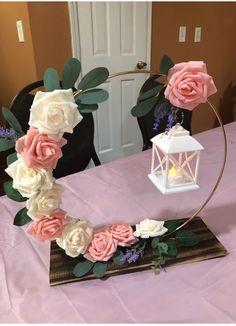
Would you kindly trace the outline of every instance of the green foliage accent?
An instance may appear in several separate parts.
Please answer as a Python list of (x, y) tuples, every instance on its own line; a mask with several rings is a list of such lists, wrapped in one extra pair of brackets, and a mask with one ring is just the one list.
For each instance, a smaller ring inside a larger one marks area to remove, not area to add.
[(167, 255), (173, 257), (177, 257), (178, 253), (176, 245), (173, 241), (168, 239), (168, 240), (165, 241), (165, 242), (168, 246), (168, 248)]
[(109, 71), (104, 67), (99, 67), (92, 70), (85, 75), (80, 82), (78, 86), (78, 89), (85, 90), (91, 88), (96, 87), (106, 81), (109, 75)]
[(14, 162), (18, 159), (17, 157), (17, 153), (15, 152), (13, 153), (8, 155), (7, 158), (7, 164), (8, 166)]
[(80, 100), (81, 104), (87, 104), (87, 105), (91, 104), (100, 103), (105, 101), (108, 99), (109, 95), (107, 91), (102, 89), (93, 89), (88, 91), (87, 91), (80, 94), (77, 98)]
[(122, 251), (121, 250), (117, 250), (115, 254), (114, 254), (112, 258), (114, 263), (117, 265), (121, 266), (122, 265), (125, 263), (124, 255)]
[(88, 104), (83, 104), (79, 103), (79, 100), (78, 102), (78, 108), (81, 114), (82, 113), (88, 113), (96, 111), (98, 109), (98, 105), (96, 104), (86, 105)]
[(10, 140), (2, 138), (0, 140), (0, 152), (2, 152), (10, 149), (14, 147), (15, 146), (15, 142), (14, 140)]
[(159, 242), (156, 247), (153, 251), (154, 254), (157, 255), (161, 256), (163, 254), (167, 254), (168, 252), (168, 244), (164, 242)]
[(173, 232), (180, 224), (181, 223), (177, 220), (167, 220), (169, 221), (165, 221), (164, 225), (168, 230), (169, 232)]
[(144, 116), (151, 111), (154, 106), (158, 103), (159, 99), (158, 97), (153, 97), (146, 100), (142, 101), (137, 104), (132, 108), (131, 113), (134, 117), (140, 117)]
[(104, 262), (96, 262), (93, 267), (93, 271), (94, 275), (98, 278), (100, 278), (104, 276), (106, 272), (108, 264)]
[(159, 85), (155, 87), (154, 87), (146, 92), (140, 95), (138, 99), (138, 102), (141, 101), (145, 100), (154, 96), (158, 94), (164, 87), (164, 85)]
[(2, 109), (2, 113), (5, 119), (12, 128), (14, 129), (18, 136), (20, 136), (24, 134), (24, 133), (21, 126), (19, 122), (13, 113), (7, 108), (3, 107)]
[(19, 192), (19, 191), (13, 188), (13, 182), (12, 180), (10, 181), (6, 181), (3, 185), (4, 191), (7, 196), (8, 197), (13, 200), (17, 202), (22, 202), (27, 200), (27, 198), (23, 197)]
[(75, 58), (71, 58), (67, 60), (63, 67), (62, 80), (62, 88), (65, 89), (73, 88), (75, 83), (77, 80), (81, 71), (81, 64), (79, 60)]
[(152, 239), (151, 243), (151, 247), (154, 249), (158, 247), (159, 241), (159, 237), (156, 237)]
[(25, 208), (22, 208), (16, 215), (14, 219), (14, 223), (13, 224), (17, 226), (22, 226), (30, 222), (31, 221), (33, 220), (27, 215), (27, 211), (29, 211)]
[(159, 66), (159, 69), (160, 73), (167, 75), (170, 68), (172, 68), (174, 65), (174, 63), (170, 57), (166, 55), (164, 55), (161, 59)]
[(45, 70), (44, 77), (44, 87), (47, 92), (53, 91), (57, 89), (61, 89), (60, 84), (59, 77), (57, 72), (56, 69), (52, 68), (49, 68)]
[(175, 236), (176, 240), (177, 240), (182, 244), (180, 245), (187, 246), (193, 246), (199, 243), (200, 242), (200, 238), (197, 234), (190, 230), (180, 230), (176, 232)]
[(94, 265), (94, 263), (88, 260), (84, 260), (86, 261), (80, 262), (75, 266), (73, 270), (73, 274), (77, 277), (80, 277), (85, 275), (91, 270)]

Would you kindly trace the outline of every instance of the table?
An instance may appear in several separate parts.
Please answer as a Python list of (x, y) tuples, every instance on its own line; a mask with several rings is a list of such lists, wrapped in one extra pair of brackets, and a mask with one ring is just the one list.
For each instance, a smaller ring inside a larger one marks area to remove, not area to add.
[[(51, 323), (60, 322), (91, 323), (236, 323), (235, 297), (236, 289), (236, 220), (235, 216), (236, 206), (236, 121), (225, 126), (228, 140), (228, 154), (224, 176), (216, 193), (200, 215), (204, 221), (229, 252), (226, 257), (188, 264), (169, 267), (166, 272), (162, 272), (156, 275), (151, 271), (146, 271), (112, 277), (105, 281), (99, 280), (79, 282), (52, 287), (48, 286), (49, 256), (50, 243), (37, 241), (25, 233), (23, 229), (12, 225), (14, 215), (25, 204), (13, 202), (4, 196), (0, 198), (0, 282), (1, 286), (0, 305), (0, 322)], [(150, 168), (151, 154), (150, 150), (60, 179), (58, 182), (64, 185), (63, 207), (71, 216), (89, 220), (96, 227), (116, 221), (134, 223), (146, 217), (160, 219), (168, 219), (188, 217), (201, 205), (213, 187), (221, 165), (223, 154), (223, 137), (220, 129), (217, 128), (197, 135), (196, 137), (205, 148), (202, 155), (199, 174), (200, 189), (190, 192), (163, 196), (153, 185), (147, 177)]]

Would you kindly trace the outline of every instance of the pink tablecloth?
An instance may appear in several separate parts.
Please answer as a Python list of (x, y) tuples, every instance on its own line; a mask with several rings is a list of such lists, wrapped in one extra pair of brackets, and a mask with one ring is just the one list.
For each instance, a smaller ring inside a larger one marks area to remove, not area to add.
[[(221, 183), (215, 195), (200, 215), (230, 253), (227, 257), (171, 267), (157, 275), (150, 271), (112, 277), (105, 281), (99, 280), (81, 282), (52, 287), (48, 286), (49, 254), (49, 243), (37, 241), (25, 234), (24, 230), (12, 225), (14, 215), (24, 204), (18, 204), (4, 197), (0, 197), (0, 280), (1, 284), (0, 305), (0, 322), (51, 323), (57, 322), (92, 323), (229, 323), (236, 322), (235, 298), (236, 294), (236, 196), (236, 122), (226, 126), (229, 151), (225, 172)], [(147, 178), (150, 166), (151, 151), (142, 152), (136, 155), (60, 179), (60, 183), (65, 186), (63, 207), (72, 216), (87, 219), (95, 226), (120, 221), (134, 223), (145, 217), (160, 219), (180, 218), (189, 216), (200, 206), (212, 188), (218, 174), (223, 154), (223, 139), (219, 128), (197, 135), (198, 140), (205, 146), (200, 165), (200, 189), (192, 192), (162, 196)]]

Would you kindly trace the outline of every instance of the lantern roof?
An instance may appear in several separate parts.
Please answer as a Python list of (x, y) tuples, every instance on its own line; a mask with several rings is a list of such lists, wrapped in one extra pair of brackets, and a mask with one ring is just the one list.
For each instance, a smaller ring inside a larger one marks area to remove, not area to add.
[(189, 135), (189, 131), (188, 131), (181, 126), (181, 125), (177, 123), (177, 124), (170, 129), (168, 133), (165, 132), (157, 135), (151, 139), (152, 143), (156, 145), (161, 151), (167, 154), (171, 154), (185, 152), (196, 151), (203, 150), (204, 149), (202, 145), (195, 139), (191, 136)]

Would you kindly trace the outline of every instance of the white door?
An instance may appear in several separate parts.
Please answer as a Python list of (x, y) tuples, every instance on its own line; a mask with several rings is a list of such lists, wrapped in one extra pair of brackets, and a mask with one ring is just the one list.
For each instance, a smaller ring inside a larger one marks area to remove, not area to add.
[[(151, 28), (151, 3), (145, 2), (77, 2), (78, 26), (80, 43), (73, 42), (73, 55), (81, 60), (82, 66), (82, 75), (84, 75), (93, 68), (100, 66), (107, 67), (111, 74), (117, 72), (137, 69), (136, 68), (137, 61), (142, 60), (147, 63), (147, 69), (150, 69), (150, 50)], [(109, 92), (109, 100), (104, 103), (99, 105), (98, 111), (94, 114), (95, 126), (95, 146), (99, 157), (102, 163), (111, 161), (137, 152), (142, 150), (142, 139), (136, 118), (131, 115), (130, 110), (135, 105), (139, 91), (147, 76), (144, 74), (134, 74), (117, 77), (109, 80), (101, 86)]]

